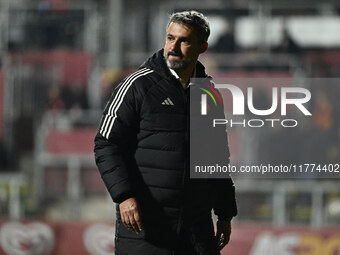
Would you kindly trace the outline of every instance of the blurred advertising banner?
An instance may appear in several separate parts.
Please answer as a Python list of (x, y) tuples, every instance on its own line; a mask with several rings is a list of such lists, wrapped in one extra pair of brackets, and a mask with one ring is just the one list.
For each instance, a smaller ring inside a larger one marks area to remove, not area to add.
[(340, 229), (331, 228), (313, 229), (305, 227), (287, 227), (280, 228), (246, 225), (240, 225), (233, 227), (231, 240), (228, 246), (223, 250), (222, 255), (232, 254), (239, 255), (319, 255), (331, 255), (340, 254)]
[(114, 254), (114, 236), (115, 230), (113, 224), (70, 222), (57, 222), (59, 223), (40, 221), (23, 222), (11, 221), (0, 221), (0, 255), (68, 255), (82, 254), (105, 255)]
[[(2, 221), (0, 224), (0, 255), (60, 255), (88, 254), (95, 255), (114, 255), (114, 235), (115, 229), (113, 224), (102, 223), (60, 222), (56, 223), (41, 221), (27, 221), (23, 222), (9, 221)], [(304, 227), (296, 228), (279, 228), (267, 227), (256, 225), (237, 225), (233, 227), (231, 240), (227, 247), (220, 253), (224, 255), (230, 254), (237, 255), (331, 255), (340, 254), (340, 229), (331, 228), (313, 229)]]

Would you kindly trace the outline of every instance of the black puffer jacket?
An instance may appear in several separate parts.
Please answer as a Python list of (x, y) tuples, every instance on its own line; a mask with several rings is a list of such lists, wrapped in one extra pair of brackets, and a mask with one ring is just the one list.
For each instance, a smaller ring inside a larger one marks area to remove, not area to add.
[[(211, 217), (211, 209), (221, 219), (229, 220), (237, 214), (234, 187), (231, 179), (189, 179), (189, 89), (185, 90), (177, 79), (171, 75), (165, 63), (162, 50), (156, 53), (141, 66), (139, 70), (127, 77), (114, 91), (104, 111), (98, 133), (95, 139), (95, 156), (97, 165), (103, 180), (114, 202), (119, 203), (130, 197), (135, 197), (140, 205), (142, 215), (143, 231), (138, 235), (126, 229), (121, 222), (119, 210), (117, 205), (116, 244), (116, 254), (169, 254), (173, 250), (181, 250), (183, 254), (190, 254), (184, 249), (193, 249), (198, 254), (218, 254)], [(197, 62), (196, 72), (197, 77), (207, 78), (203, 65)], [(225, 161), (229, 162), (229, 153), (227, 145), (225, 145), (226, 156)]]

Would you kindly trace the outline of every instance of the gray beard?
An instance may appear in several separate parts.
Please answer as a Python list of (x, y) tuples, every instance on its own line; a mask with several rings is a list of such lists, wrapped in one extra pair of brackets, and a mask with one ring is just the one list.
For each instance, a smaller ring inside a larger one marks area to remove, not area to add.
[(168, 67), (176, 71), (182, 71), (188, 68), (189, 64), (190, 64), (190, 60), (171, 61), (166, 57), (166, 62)]

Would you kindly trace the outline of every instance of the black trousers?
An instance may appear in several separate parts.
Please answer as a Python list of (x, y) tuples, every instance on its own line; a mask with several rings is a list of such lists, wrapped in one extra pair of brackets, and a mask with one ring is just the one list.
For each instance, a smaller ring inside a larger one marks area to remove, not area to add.
[(115, 255), (220, 255), (215, 237), (211, 237), (211, 238), (202, 242), (197, 242), (186, 228), (181, 228), (179, 235), (178, 241), (173, 248), (162, 248), (155, 245), (143, 239), (125, 238), (116, 238), (116, 246)]

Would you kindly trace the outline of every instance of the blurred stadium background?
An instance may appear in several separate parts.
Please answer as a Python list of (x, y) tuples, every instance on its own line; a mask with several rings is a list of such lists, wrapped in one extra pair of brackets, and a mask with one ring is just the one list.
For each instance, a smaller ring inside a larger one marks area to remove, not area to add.
[[(163, 46), (168, 15), (172, 12), (187, 9), (196, 9), (207, 15), (211, 24), (210, 49), (200, 58), (214, 77), (315, 78), (338, 78), (340, 73), (340, 0), (290, 0), (285, 1), (253, 0), (206, 1), (130, 0), (0, 0), (0, 254), (113, 254), (114, 207), (103, 185), (93, 160), (93, 140), (102, 110), (113, 88), (125, 76), (133, 71), (152, 53)], [(312, 176), (308, 179), (267, 180), (249, 179), (235, 179), (240, 215), (233, 221), (234, 229), (230, 244), (221, 254), (306, 254), (340, 255), (340, 180)], [(312, 99), (309, 106), (313, 113), (303, 134), (273, 130), (269, 132), (259, 131), (254, 135), (234, 129), (229, 131), (233, 164), (266, 160), (271, 163), (285, 162), (328, 163), (340, 163), (340, 85), (326, 88), (311, 85)], [(40, 230), (40, 242), (32, 240)], [(280, 152), (287, 147), (290, 154)], [(15, 239), (19, 240), (17, 244), (10, 243)], [(293, 145), (297, 140), (301, 146)]]

